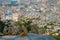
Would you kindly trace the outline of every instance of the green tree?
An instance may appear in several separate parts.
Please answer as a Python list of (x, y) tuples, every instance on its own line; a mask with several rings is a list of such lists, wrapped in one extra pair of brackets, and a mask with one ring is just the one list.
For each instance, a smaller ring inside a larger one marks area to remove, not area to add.
[(5, 26), (5, 23), (2, 21), (0, 21), (0, 31), (2, 34)]
[(37, 27), (37, 24), (33, 24), (32, 21), (33, 20), (39, 21), (38, 20), (38, 18), (26, 18), (23, 16), (22, 16), (18, 19), (17, 26), (18, 26), (22, 28), (23, 27), (24, 27), (29, 31), (27, 32), (31, 31), (32, 26), (33, 28)]

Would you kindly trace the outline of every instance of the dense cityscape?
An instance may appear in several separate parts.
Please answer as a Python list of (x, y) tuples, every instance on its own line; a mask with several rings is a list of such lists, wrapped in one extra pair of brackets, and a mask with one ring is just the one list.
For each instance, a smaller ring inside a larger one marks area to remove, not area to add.
[[(33, 33), (36, 35), (40, 35), (41, 36), (42, 35), (43, 36), (42, 39), (41, 40), (45, 40), (46, 39), (47, 40), (60, 40), (60, 0), (0, 0), (0, 35), (3, 36), (16, 35), (25, 36), (27, 38), (26, 36), (30, 34), (34, 34)], [(49, 39), (48, 38), (47, 36), (51, 36), (53, 38)], [(43, 37), (45, 37), (45, 36), (47, 37), (44, 39)], [(36, 39), (32, 39), (30, 40), (35, 40)], [(29, 40), (30, 39), (27, 39), (25, 40)], [(20, 39), (19, 39), (17, 40), (22, 40)], [(40, 39), (38, 39), (36, 40), (40, 40)], [(7, 38), (6, 40), (8, 40)], [(24, 40), (26, 39), (22, 39)]]

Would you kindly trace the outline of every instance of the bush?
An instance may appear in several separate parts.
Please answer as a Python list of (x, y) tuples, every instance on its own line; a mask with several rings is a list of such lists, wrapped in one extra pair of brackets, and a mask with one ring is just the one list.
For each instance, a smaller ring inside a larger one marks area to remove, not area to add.
[(57, 40), (60, 40), (60, 34), (58, 35), (50, 35), (53, 37)]

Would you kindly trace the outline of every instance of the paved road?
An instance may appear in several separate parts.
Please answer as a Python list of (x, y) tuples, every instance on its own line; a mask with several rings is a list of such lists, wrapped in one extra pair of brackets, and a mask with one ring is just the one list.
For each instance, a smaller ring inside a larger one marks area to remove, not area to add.
[(56, 40), (50, 36), (44, 35), (38, 35), (31, 33), (29, 33), (28, 36), (0, 36), (0, 40)]

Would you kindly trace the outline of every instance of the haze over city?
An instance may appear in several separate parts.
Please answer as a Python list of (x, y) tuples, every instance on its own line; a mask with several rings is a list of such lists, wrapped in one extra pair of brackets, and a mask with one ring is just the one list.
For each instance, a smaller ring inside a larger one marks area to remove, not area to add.
[(3, 40), (60, 40), (60, 0), (0, 0), (0, 39)]

